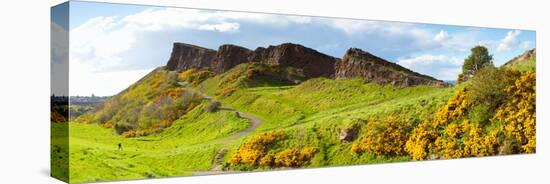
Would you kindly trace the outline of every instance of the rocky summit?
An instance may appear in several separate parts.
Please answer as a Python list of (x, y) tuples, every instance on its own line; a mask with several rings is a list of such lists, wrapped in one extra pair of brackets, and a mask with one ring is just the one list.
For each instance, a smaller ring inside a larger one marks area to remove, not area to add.
[(356, 48), (352, 48), (347, 51), (342, 60), (336, 66), (336, 72), (335, 77), (336, 79), (357, 78), (361, 78), (367, 82), (372, 82), (380, 84), (389, 84), (402, 87), (422, 85), (426, 85), (443, 87), (451, 85), (442, 81), (429, 76), (420, 74), (410, 70), (392, 62), (390, 62), (366, 52)]
[(171, 56), (166, 66), (168, 70), (182, 71), (192, 68), (209, 68), (216, 73), (223, 73), (240, 64), (250, 62), (257, 62), (271, 65), (286, 66), (293, 67), (302, 70), (303, 74), (308, 78), (322, 77), (338, 79), (356, 78), (360, 78), (367, 82), (372, 82), (385, 85), (391, 85), (403, 87), (422, 85), (426, 85), (442, 87), (450, 86), (450, 84), (426, 75), (420, 74), (356, 48), (352, 48), (347, 51), (342, 59), (333, 57), (319, 52), (315, 50), (298, 44), (288, 43), (268, 46), (267, 48), (261, 47), (251, 50), (240, 46), (228, 44), (222, 45), (216, 50), (209, 49), (193, 45), (182, 43), (174, 43), (174, 45)]

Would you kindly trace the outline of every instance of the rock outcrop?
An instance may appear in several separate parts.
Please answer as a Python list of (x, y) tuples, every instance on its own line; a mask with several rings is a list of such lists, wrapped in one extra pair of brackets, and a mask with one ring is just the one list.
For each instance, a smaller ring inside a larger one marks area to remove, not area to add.
[(310, 48), (305, 47), (301, 45), (289, 43), (285, 43), (277, 46), (270, 46), (267, 48), (260, 47), (255, 50), (249, 58), (249, 60), (268, 64), (272, 65), (289, 66), (302, 69), (304, 74), (309, 77), (333, 77), (335, 69), (335, 63), (339, 61), (339, 59), (324, 54)]
[(217, 51), (183, 43), (175, 43), (171, 56), (166, 67), (169, 70), (183, 71), (193, 67), (198, 68), (210, 67), (215, 73), (222, 73), (241, 63), (252, 62), (258, 62), (273, 65), (288, 66), (302, 69), (304, 74), (308, 77), (330, 77), (334, 75), (334, 65), (339, 59), (329, 56), (312, 49), (297, 44), (287, 43), (275, 46), (270, 46), (267, 48), (260, 47), (252, 51), (243, 47), (228, 44), (220, 46)]
[(174, 43), (170, 59), (168, 61), (166, 67), (167, 70), (183, 71), (192, 68), (199, 68), (210, 67), (212, 62), (216, 56), (217, 51), (193, 45), (181, 43)]
[(249, 57), (252, 53), (252, 51), (246, 48), (234, 45), (227, 44), (225, 45), (221, 45), (218, 49), (217, 53), (216, 58), (212, 63), (211, 66), (212, 70), (216, 73), (222, 73), (230, 69), (239, 64), (249, 62)]
[(349, 49), (342, 59), (336, 58), (298, 44), (286, 43), (274, 46), (265, 47), (259, 47), (253, 51), (243, 47), (228, 44), (220, 46), (217, 51), (188, 44), (180, 43), (174, 43), (174, 47), (170, 58), (166, 66), (166, 70), (182, 71), (192, 68), (209, 68), (216, 73), (223, 73), (242, 63), (253, 62), (265, 63), (270, 65), (287, 66), (300, 69), (306, 78), (323, 77), (339, 79), (356, 78), (361, 78), (367, 82), (372, 82), (385, 85), (387, 84), (402, 87), (421, 85), (426, 85), (443, 87), (451, 85), (431, 77), (414, 72), (399, 65), (388, 61), (356, 48)]
[(432, 77), (420, 74), (412, 71), (397, 64), (388, 61), (356, 48), (352, 48), (347, 51), (342, 60), (336, 65), (335, 78), (338, 79), (357, 78), (361, 78), (366, 82), (372, 82), (385, 85), (386, 84), (402, 87), (425, 85), (443, 87), (451, 85), (442, 81)]

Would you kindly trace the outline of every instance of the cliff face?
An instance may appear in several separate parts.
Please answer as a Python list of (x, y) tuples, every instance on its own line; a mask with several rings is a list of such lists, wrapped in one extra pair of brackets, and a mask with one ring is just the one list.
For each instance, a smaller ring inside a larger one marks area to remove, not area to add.
[(361, 78), (366, 82), (374, 82), (380, 84), (390, 84), (396, 86), (404, 87), (422, 85), (438, 86), (441, 87), (449, 86), (449, 84), (431, 77), (414, 72), (397, 64), (388, 61), (356, 48), (352, 48), (347, 51), (342, 60), (336, 66), (336, 72), (335, 77), (336, 79), (357, 78)]
[(217, 51), (192, 45), (180, 43), (175, 43), (171, 56), (166, 66), (168, 70), (182, 71), (192, 68), (204, 68), (209, 67), (216, 73), (223, 73), (242, 63), (251, 62), (257, 62), (271, 65), (288, 66), (301, 69), (306, 78), (323, 77), (339, 79), (354, 78), (361, 78), (367, 82), (374, 82), (380, 84), (388, 84), (403, 87), (421, 85), (439, 86), (440, 87), (449, 86), (449, 84), (431, 77), (417, 73), (356, 48), (349, 49), (344, 56), (342, 60), (319, 52), (301, 45), (289, 43), (273, 46), (265, 47), (259, 47), (253, 51), (243, 47), (228, 44), (220, 46)]
[(270, 46), (267, 48), (260, 47), (255, 50), (249, 58), (250, 61), (255, 61), (269, 64), (295, 67), (303, 70), (304, 74), (309, 77), (333, 77), (335, 70), (335, 63), (339, 61), (339, 59), (329, 56), (312, 49), (299, 45), (290, 43), (287, 43), (276, 46)]
[(227, 44), (219, 47), (217, 53), (216, 58), (212, 63), (211, 67), (214, 72), (217, 73), (222, 73), (230, 69), (239, 64), (249, 62), (249, 61), (248, 57), (251, 55), (252, 51), (246, 48), (234, 45), (232, 45)]
[(199, 68), (210, 67), (211, 63), (216, 56), (217, 51), (209, 49), (187, 44), (181, 43), (174, 43), (170, 59), (168, 61), (166, 67), (167, 70), (183, 71), (192, 68)]
[(309, 48), (300, 45), (288, 43), (283, 44), (266, 48), (260, 47), (252, 51), (246, 48), (229, 44), (220, 46), (217, 51), (187, 44), (179, 43), (175, 43), (171, 56), (166, 67), (169, 70), (183, 71), (193, 67), (198, 68), (210, 67), (215, 73), (222, 73), (241, 63), (252, 62), (257, 62), (276, 65), (289, 66), (302, 69), (305, 75), (309, 77), (331, 77), (334, 73), (334, 65), (339, 59), (326, 55)]

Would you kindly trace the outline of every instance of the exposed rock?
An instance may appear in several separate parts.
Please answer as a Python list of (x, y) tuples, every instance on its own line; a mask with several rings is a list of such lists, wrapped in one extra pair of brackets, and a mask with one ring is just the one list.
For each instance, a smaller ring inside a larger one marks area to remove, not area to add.
[(343, 142), (351, 142), (357, 138), (359, 128), (361, 127), (357, 125), (355, 125), (347, 128), (341, 128), (339, 134), (339, 139)]
[(397, 64), (388, 61), (356, 48), (351, 48), (345, 54), (341, 62), (337, 64), (335, 78), (338, 79), (357, 78), (361, 78), (366, 82), (373, 82), (384, 85), (388, 84), (396, 86), (403, 87), (422, 85), (426, 85), (442, 87), (449, 86), (449, 84), (435, 78), (417, 73), (412, 71)]
[(222, 73), (230, 69), (239, 64), (249, 62), (249, 57), (252, 53), (252, 51), (246, 48), (234, 45), (227, 44), (219, 47), (216, 58), (216, 60), (212, 63), (211, 67), (214, 72), (218, 73)]
[(524, 52), (523, 54), (516, 57), (515, 57), (509, 61), (504, 64), (505, 65), (512, 65), (513, 63), (536, 59), (536, 49), (532, 49)]
[(249, 58), (249, 61), (260, 62), (273, 65), (288, 66), (302, 69), (305, 76), (310, 77), (332, 77), (334, 74), (335, 64), (339, 59), (326, 55), (310, 48), (305, 47), (301, 45), (289, 43), (285, 43), (277, 46), (270, 46), (267, 48), (260, 47), (255, 50)]
[(212, 62), (216, 56), (217, 51), (209, 49), (193, 45), (181, 43), (174, 43), (170, 59), (168, 61), (166, 68), (167, 70), (178, 71), (183, 71), (192, 68), (199, 68), (210, 67)]
[[(257, 62), (272, 65), (293, 67), (299, 69), (305, 78), (323, 77), (339, 79), (356, 78), (361, 78), (366, 82), (373, 82), (384, 85), (388, 84), (400, 87), (404, 87), (420, 85), (426, 85), (443, 87), (451, 85), (431, 77), (414, 72), (399, 65), (388, 61), (356, 48), (349, 49), (344, 56), (342, 60), (319, 52), (301, 45), (289, 43), (273, 46), (265, 47), (259, 47), (253, 51), (243, 47), (228, 44), (219, 46), (218, 51), (182, 43), (174, 43), (174, 47), (170, 58), (166, 66), (168, 70), (182, 71), (192, 68), (202, 68), (209, 67), (216, 73), (222, 73), (227, 71), (237, 65), (248, 62)], [(280, 76), (274, 78), (280, 79)]]

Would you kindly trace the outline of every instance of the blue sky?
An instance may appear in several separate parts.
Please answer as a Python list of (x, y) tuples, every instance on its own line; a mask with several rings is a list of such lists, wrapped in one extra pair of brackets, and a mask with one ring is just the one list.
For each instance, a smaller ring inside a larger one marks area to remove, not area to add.
[[(500, 29), (377, 21), (340, 19), (219, 11), (208, 11), (202, 10), (84, 2), (71, 2), (70, 25), (59, 25), (64, 29), (70, 31), (71, 93), (82, 95), (113, 95), (126, 87), (154, 68), (165, 64), (169, 56), (173, 42), (184, 42), (214, 49), (223, 44), (236, 44), (252, 49), (289, 42), (301, 44), (336, 57), (342, 57), (346, 50), (352, 47), (356, 47), (418, 72), (432, 76), (442, 80), (454, 80), (460, 71), (463, 60), (469, 53), (469, 49), (477, 45), (485, 45), (494, 56), (494, 63), (498, 66), (527, 50), (535, 47), (535, 32), (526, 30)], [(57, 19), (52, 15), (54, 25)]]

